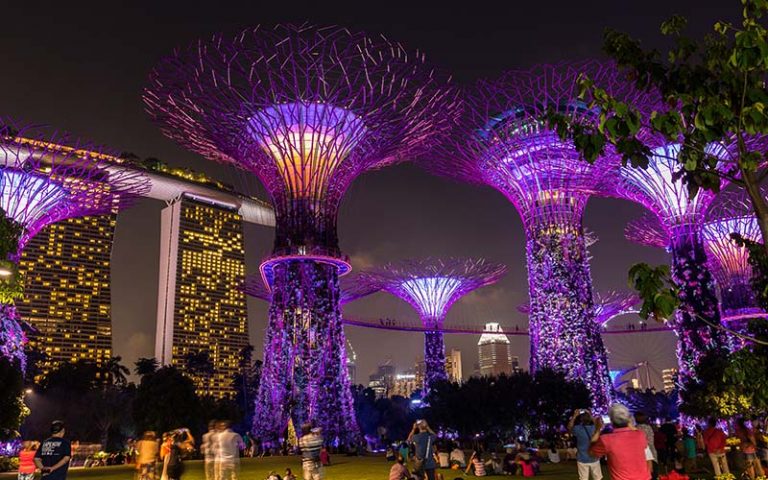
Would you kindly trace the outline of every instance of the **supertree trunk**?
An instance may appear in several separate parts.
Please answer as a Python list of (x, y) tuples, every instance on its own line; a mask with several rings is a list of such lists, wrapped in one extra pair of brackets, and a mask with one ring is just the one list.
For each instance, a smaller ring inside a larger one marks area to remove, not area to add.
[(590, 391), (594, 407), (603, 412), (610, 403), (610, 384), (606, 354), (595, 316), (588, 258), (583, 232), (580, 227), (570, 231), (560, 228), (537, 228), (530, 231), (527, 242), (527, 256), (529, 273), (531, 361), (531, 372), (546, 368), (564, 372), (569, 379), (583, 381)]
[(425, 331), (425, 391), (428, 391), (435, 382), (443, 381), (447, 380), (445, 352), (443, 333), (439, 331)]
[(338, 274), (335, 266), (322, 263), (297, 260), (289, 260), (275, 266), (268, 329), (265, 341), (264, 365), (256, 407), (254, 430), (264, 441), (271, 442), (278, 439), (286, 428), (289, 416), (297, 427), (311, 421), (324, 430), (326, 438), (346, 439), (357, 432), (352, 406), (352, 401), (344, 354), (345, 343), (340, 316)]
[(315, 417), (319, 426), (323, 429), (323, 434), (326, 440), (338, 444), (349, 444), (358, 440), (359, 432), (356, 420), (350, 380), (347, 367), (346, 340), (341, 319), (341, 315), (337, 307), (336, 314), (332, 316), (329, 326), (327, 344), (324, 354), (323, 366), (324, 370), (319, 390), (317, 402), (318, 409)]
[(713, 325), (719, 325), (721, 320), (713, 277), (706, 265), (706, 254), (700, 236), (692, 229), (681, 229), (672, 238), (672, 261), (671, 276), (679, 291), (680, 306), (676, 312), (673, 326), (678, 337), (677, 354), (680, 368), (679, 381), (695, 378), (695, 368), (703, 355), (709, 352), (720, 352), (724, 354), (728, 350), (729, 340), (724, 332)]

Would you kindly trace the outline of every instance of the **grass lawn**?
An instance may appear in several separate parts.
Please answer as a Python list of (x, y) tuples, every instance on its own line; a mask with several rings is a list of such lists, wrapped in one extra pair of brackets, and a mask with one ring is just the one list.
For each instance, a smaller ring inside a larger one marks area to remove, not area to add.
[[(387, 480), (391, 464), (382, 457), (352, 457), (336, 456), (331, 458), (334, 464), (326, 470), (325, 479), (330, 480)], [(240, 480), (265, 480), (270, 471), (275, 470), (282, 476), (286, 467), (291, 467), (299, 479), (301, 479), (300, 458), (294, 457), (270, 457), (255, 459), (242, 459)], [(131, 480), (135, 477), (133, 468), (126, 466), (70, 469), (68, 479)], [(575, 461), (561, 465), (543, 465), (541, 474), (538, 478), (545, 478), (549, 480), (573, 480), (577, 478)], [(187, 469), (182, 480), (204, 480), (202, 461), (190, 461), (185, 463)], [(452, 480), (458, 477), (464, 477), (463, 472), (448, 470), (439, 470), (444, 476), (445, 480)], [(16, 478), (16, 474), (0, 474), (0, 479), (5, 480)]]

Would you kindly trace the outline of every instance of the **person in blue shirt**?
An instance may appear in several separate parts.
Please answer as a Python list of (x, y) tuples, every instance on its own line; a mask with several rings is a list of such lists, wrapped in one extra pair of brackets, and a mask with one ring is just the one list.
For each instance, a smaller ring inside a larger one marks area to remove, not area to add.
[(592, 480), (601, 480), (603, 476), (602, 473), (599, 458), (592, 457), (589, 453), (590, 442), (595, 430), (594, 422), (590, 413), (585, 409), (576, 409), (569, 421), (568, 426), (569, 432), (573, 435), (576, 440), (577, 456), (577, 464), (579, 480), (589, 480), (591, 475)]
[(412, 442), (415, 446), (414, 451), (415, 461), (415, 466), (420, 468), (414, 468), (416, 474), (422, 478), (426, 475), (427, 480), (436, 480), (435, 472), (437, 465), (434, 456), (434, 448), (437, 437), (425, 420), (418, 420), (414, 425), (408, 437), (408, 442)]
[(69, 464), (71, 457), (71, 445), (70, 441), (64, 438), (65, 432), (65, 427), (64, 422), (58, 420), (51, 423), (51, 437), (42, 442), (35, 455), (35, 464), (41, 471), (43, 480), (66, 480)]

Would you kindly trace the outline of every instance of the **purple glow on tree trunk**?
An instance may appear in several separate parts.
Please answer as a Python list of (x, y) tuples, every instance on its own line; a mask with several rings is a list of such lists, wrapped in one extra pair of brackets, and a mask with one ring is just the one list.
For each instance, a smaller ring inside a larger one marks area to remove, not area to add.
[(583, 381), (591, 392), (594, 407), (600, 411), (605, 411), (610, 403), (610, 380), (605, 350), (595, 316), (587, 251), (583, 234), (579, 228), (571, 229), (530, 229), (527, 246), (530, 303), (529, 326), (531, 345), (531, 372), (546, 368), (564, 372), (570, 379)]
[(673, 235), (671, 248), (672, 258), (671, 276), (679, 290), (680, 307), (676, 313), (673, 326), (678, 337), (678, 345), (677, 352), (680, 369), (680, 381), (696, 376), (694, 370), (703, 355), (709, 352), (726, 351), (728, 340), (722, 331), (707, 324), (702, 318), (714, 325), (719, 325), (721, 320), (715, 284), (712, 275), (706, 265), (707, 259), (701, 237), (696, 228), (679, 227)]
[(443, 333), (439, 331), (426, 331), (425, 336), (425, 390), (429, 391), (431, 385), (435, 385), (435, 382), (444, 381), (448, 379), (446, 368), (445, 349)]
[(328, 264), (291, 260), (275, 266), (264, 359), (263, 376), (256, 403), (255, 432), (267, 442), (276, 441), (283, 433), (290, 417), (296, 427), (310, 421), (324, 430), (326, 439), (330, 441), (336, 438), (346, 441), (355, 437), (358, 433), (351, 404), (351, 392), (346, 370), (345, 343), (339, 307), (339, 287), (336, 267)]

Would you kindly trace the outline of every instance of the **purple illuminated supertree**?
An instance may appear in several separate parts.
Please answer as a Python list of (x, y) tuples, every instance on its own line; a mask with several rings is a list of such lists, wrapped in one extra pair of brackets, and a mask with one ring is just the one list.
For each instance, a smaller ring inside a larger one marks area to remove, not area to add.
[[(595, 314), (594, 319), (596, 323), (602, 327), (606, 326), (608, 322), (619, 316), (640, 312), (636, 306), (641, 301), (636, 293), (629, 292), (624, 292), (611, 290), (607, 292), (596, 292), (594, 296), (594, 308)], [(530, 304), (522, 304), (516, 309), (523, 314), (530, 315)]]
[(749, 263), (749, 252), (734, 241), (731, 234), (739, 234), (742, 238), (761, 243), (762, 237), (758, 223), (751, 208), (751, 204), (747, 198), (733, 194), (727, 195), (723, 194), (718, 197), (716, 204), (707, 212), (707, 220), (702, 229), (702, 235), (710, 268), (717, 282), (720, 295), (720, 303), (722, 319), (729, 327), (738, 332), (745, 333), (749, 320), (767, 316), (761, 307), (750, 282), (753, 275), (752, 267)]
[(107, 213), (115, 210), (148, 188), (148, 182), (144, 175), (136, 171), (119, 167), (120, 160), (82, 142), (55, 131), (39, 126), (21, 126), (8, 119), (0, 119), (0, 207), (6, 218), (19, 227), (16, 245), (7, 245), (8, 239), (3, 239), (3, 252), (8, 258), (0, 258), (0, 292), (0, 354), (20, 363), (22, 370), (26, 367), (23, 347), (26, 340), (12, 301), (22, 295), (22, 289), (15, 286), (15, 264), (27, 242), (45, 226), (69, 218)]
[(447, 379), (444, 341), (442, 329), (445, 318), (452, 305), (460, 298), (476, 289), (496, 282), (507, 271), (505, 266), (488, 262), (482, 259), (428, 259), (406, 261), (396, 264), (389, 264), (364, 275), (370, 284), (377, 286), (409, 303), (417, 311), (426, 330), (425, 335), (425, 392), (436, 381)]
[[(671, 276), (679, 291), (680, 306), (672, 323), (678, 337), (678, 357), (681, 381), (694, 376), (694, 368), (704, 353), (726, 351), (728, 343), (727, 336), (715, 326), (720, 324), (720, 314), (715, 283), (707, 264), (707, 257), (702, 238), (701, 230), (705, 213), (715, 197), (714, 192), (701, 189), (693, 198), (678, 174), (679, 166), (677, 158), (680, 151), (680, 144), (668, 143), (663, 139), (647, 138), (648, 145), (654, 145), (647, 169), (624, 166), (617, 170), (613, 192), (616, 196), (630, 200), (645, 206), (653, 215), (644, 217), (630, 225), (627, 230), (628, 237), (646, 245), (664, 245), (671, 254)], [(716, 144), (709, 147), (709, 153), (725, 162), (731, 161), (735, 145)]]
[(312, 420), (325, 430), (326, 439), (343, 439), (357, 432), (343, 357), (345, 341), (340, 318), (338, 277), (351, 270), (339, 249), (335, 222), (340, 202), (350, 183), (362, 172), (407, 159), (430, 147), (454, 121), (457, 108), (456, 92), (427, 65), (421, 53), (408, 53), (403, 47), (382, 37), (373, 38), (338, 27), (288, 26), (249, 29), (230, 39), (219, 35), (176, 53), (155, 68), (144, 96), (147, 109), (169, 137), (212, 160), (233, 165), (258, 177), (268, 191), (276, 212), (276, 232), (273, 255), (261, 265), (261, 272), (272, 294), (264, 356), (264, 368), (253, 429), (266, 442), (274, 442), (284, 430), (291, 414), (294, 426)]
[(538, 67), (526, 72), (510, 72), (497, 81), (482, 81), (470, 97), (462, 133), (447, 147), (441, 160), (425, 165), (428, 169), (444, 175), (491, 186), (503, 193), (516, 207), (526, 228), (530, 302), (531, 370), (550, 368), (565, 372), (569, 378), (583, 380), (590, 389), (595, 407), (601, 409), (608, 408), (611, 385), (605, 351), (598, 326), (595, 321), (589, 262), (582, 219), (585, 205), (590, 196), (606, 189), (604, 180), (619, 163), (611, 155), (600, 158), (593, 164), (585, 162), (570, 141), (564, 141), (547, 126), (546, 116), (552, 108), (580, 124), (596, 123), (599, 114), (579, 100), (578, 77), (585, 74), (616, 97), (631, 101), (641, 96), (614, 66), (590, 61)]

